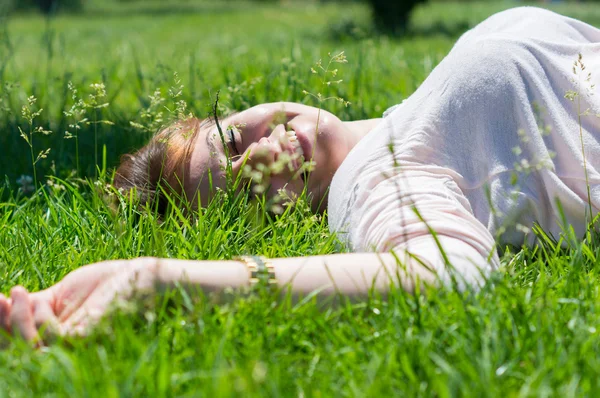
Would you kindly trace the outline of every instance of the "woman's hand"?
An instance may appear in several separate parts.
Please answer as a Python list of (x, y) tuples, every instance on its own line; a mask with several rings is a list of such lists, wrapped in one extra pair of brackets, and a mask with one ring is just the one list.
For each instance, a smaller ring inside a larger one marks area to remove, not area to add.
[(40, 338), (47, 339), (57, 335), (83, 335), (101, 318), (106, 314), (114, 300), (127, 300), (137, 293), (154, 291), (157, 285), (158, 261), (153, 258), (140, 258), (133, 260), (122, 260), (101, 262), (82, 267), (70, 273), (61, 281), (48, 289), (34, 293), (29, 293), (22, 287), (18, 286), (12, 289), (10, 299), (0, 294), (0, 326), (10, 333), (21, 337), (28, 341), (38, 342)]
[[(0, 295), (0, 327), (33, 343), (50, 341), (53, 336), (83, 335), (105, 315), (115, 300), (126, 301), (134, 297), (136, 293), (153, 293), (164, 289), (181, 288), (196, 292), (200, 290), (208, 294), (217, 293), (217, 298), (225, 298), (218, 295), (229, 289), (244, 289), (250, 286), (250, 270), (243, 261), (202, 261), (171, 259), (140, 258), (132, 260), (107, 261), (84, 266), (70, 273), (61, 281), (48, 289), (30, 294), (22, 287), (12, 288), (10, 299)], [(434, 284), (438, 281), (432, 272), (410, 256), (405, 255), (406, 260), (399, 269), (398, 253), (344, 253), (321, 256), (299, 257), (272, 260), (277, 286), (282, 293), (303, 296), (318, 292), (321, 297), (340, 293), (352, 297), (367, 297), (373, 288), (385, 294), (389, 291), (392, 282), (413, 292), (415, 280)]]

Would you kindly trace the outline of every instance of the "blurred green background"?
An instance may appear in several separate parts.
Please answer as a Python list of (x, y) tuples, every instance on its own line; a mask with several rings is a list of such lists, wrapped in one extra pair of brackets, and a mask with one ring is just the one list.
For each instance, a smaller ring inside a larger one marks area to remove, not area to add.
[[(52, 135), (33, 134), (34, 154), (50, 149), (48, 155), (36, 164), (40, 175), (54, 174), (63, 177), (76, 173), (80, 176), (96, 175), (96, 167), (110, 169), (116, 165), (120, 156), (142, 145), (156, 128), (170, 118), (168, 109), (175, 109), (177, 101), (183, 100), (192, 112), (201, 117), (208, 114), (216, 92), (220, 91), (223, 111), (240, 110), (261, 102), (284, 100), (316, 104), (301, 93), (305, 88), (313, 92), (319, 88), (317, 79), (310, 72), (311, 65), (329, 53), (345, 51), (350, 63), (341, 68), (340, 77), (344, 82), (324, 94), (339, 95), (353, 103), (348, 109), (338, 103), (328, 103), (324, 106), (346, 120), (380, 116), (385, 109), (409, 96), (447, 53), (460, 34), (495, 12), (524, 4), (511, 1), (475, 1), (467, 2), (435, 1), (419, 2), (412, 11), (406, 27), (396, 32), (382, 29), (368, 1), (213, 1), (191, 0), (167, 1), (63, 0), (55, 2), (0, 0), (0, 146), (6, 155), (0, 158), (0, 176), (6, 176), (3, 184), (14, 188), (19, 175), (32, 175), (32, 163), (29, 146), (19, 135), (19, 128), (26, 132), (41, 127)], [(65, 114), (75, 101), (69, 87), (70, 81), (79, 98), (86, 99), (92, 91), (91, 84), (102, 83), (106, 88), (105, 107), (85, 110), (79, 119), (87, 119), (74, 131), (75, 116)], [(534, 3), (600, 26), (600, 8), (595, 2)], [(34, 109), (44, 109), (30, 127), (22, 115), (22, 108), (30, 95), (37, 98)], [(158, 89), (168, 101), (152, 110), (150, 95)], [(183, 86), (180, 96), (171, 99), (167, 93), (173, 85)], [(78, 142), (64, 137), (78, 133)], [(178, 74), (179, 83), (175, 83), (174, 73)], [(157, 111), (165, 114), (156, 120)], [(112, 123), (91, 123), (100, 120)]]

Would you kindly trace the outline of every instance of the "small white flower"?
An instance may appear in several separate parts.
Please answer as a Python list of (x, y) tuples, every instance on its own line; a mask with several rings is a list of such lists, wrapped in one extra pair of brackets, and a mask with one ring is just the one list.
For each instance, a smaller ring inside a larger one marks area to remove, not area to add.
[(273, 204), (275, 205), (272, 205), (271, 210), (274, 214), (282, 214), (284, 210), (284, 209), (281, 205), (277, 204)]
[(515, 227), (517, 231), (521, 232), (524, 234), (528, 234), (532, 231), (528, 227), (522, 224), (518, 223), (517, 223)]

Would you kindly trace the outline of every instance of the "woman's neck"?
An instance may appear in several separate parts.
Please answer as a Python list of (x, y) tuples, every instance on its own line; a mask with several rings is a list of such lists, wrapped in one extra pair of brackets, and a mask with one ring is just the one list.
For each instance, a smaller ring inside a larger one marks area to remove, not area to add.
[(333, 171), (323, 179), (315, 182), (314, 186), (309, 187), (312, 192), (318, 192), (313, 198), (313, 210), (317, 212), (321, 211), (327, 208), (328, 202), (328, 191), (334, 175), (345, 159), (358, 142), (377, 126), (383, 119), (379, 118), (375, 119), (371, 119), (343, 122), (348, 134), (343, 136), (345, 142), (339, 142), (329, 161), (328, 169)]
[(343, 122), (348, 129), (351, 134), (350, 147), (349, 145), (348, 154), (356, 144), (378, 125), (383, 119), (381, 118), (376, 118), (372, 119), (367, 119), (363, 120)]

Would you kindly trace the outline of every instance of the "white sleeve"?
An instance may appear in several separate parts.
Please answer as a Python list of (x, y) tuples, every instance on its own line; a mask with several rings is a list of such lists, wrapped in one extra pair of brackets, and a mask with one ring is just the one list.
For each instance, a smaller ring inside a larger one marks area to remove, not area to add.
[[(465, 196), (452, 178), (445, 174), (438, 174), (421, 170), (404, 169), (401, 173), (385, 179), (363, 193), (363, 200), (358, 200), (350, 230), (350, 240), (355, 251), (369, 251), (386, 252), (393, 251), (402, 259), (402, 252), (417, 257), (435, 271), (443, 284), (450, 285), (454, 277), (462, 289), (466, 285), (479, 286), (491, 270), (498, 268), (499, 261), (495, 248), (495, 240), (485, 226), (476, 219)], [(437, 239), (432, 235), (431, 230), (435, 231)]]

